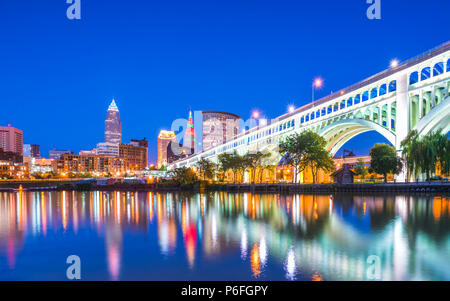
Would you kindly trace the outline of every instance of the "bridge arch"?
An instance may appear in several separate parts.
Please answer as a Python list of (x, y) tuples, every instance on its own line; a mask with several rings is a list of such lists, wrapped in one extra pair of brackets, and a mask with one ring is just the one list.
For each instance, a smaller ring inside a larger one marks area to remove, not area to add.
[(327, 142), (327, 148), (330, 152), (333, 157), (341, 147), (347, 142), (354, 137), (365, 132), (372, 131), (376, 131), (387, 139), (391, 144), (395, 145), (396, 139), (395, 134), (390, 131), (386, 128), (374, 122), (368, 120), (355, 118), (356, 119), (348, 119), (340, 120), (331, 124), (319, 131), (319, 135), (325, 138)]
[(421, 135), (425, 135), (431, 132), (438, 131), (436, 130), (446, 133), (450, 131), (450, 96), (447, 96), (444, 100), (440, 102), (435, 106), (421, 119), (417, 123), (414, 128)]

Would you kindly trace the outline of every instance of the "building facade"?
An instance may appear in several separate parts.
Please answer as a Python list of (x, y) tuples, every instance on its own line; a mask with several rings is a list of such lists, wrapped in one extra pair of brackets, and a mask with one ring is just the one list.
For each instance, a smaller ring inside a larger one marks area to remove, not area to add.
[(196, 151), (196, 143), (194, 126), (192, 112), (193, 111), (189, 111), (189, 116), (185, 133), (183, 141), (183, 147), (187, 149), (189, 154), (194, 154)]
[(90, 155), (84, 156), (85, 155), (64, 154), (57, 162), (57, 170), (60, 172), (90, 173), (98, 173), (105, 174), (109, 173), (113, 175), (119, 175), (126, 172), (126, 164), (124, 159), (118, 158), (98, 156), (94, 155)]
[(23, 162), (23, 156), (19, 153), (8, 151), (4, 152), (2, 148), (0, 148), (0, 179), (21, 178), (25, 177), (27, 174), (27, 169)]
[(112, 157), (119, 157), (119, 148), (120, 144), (106, 142), (102, 142), (97, 144), (97, 153), (99, 156)]
[(23, 147), (23, 155), (27, 157), (38, 158), (40, 158), (41, 157), (40, 152), (40, 145), (32, 144), (24, 144)]
[(216, 111), (202, 111), (202, 150), (204, 151), (222, 144), (233, 139), (233, 138), (237, 136), (239, 129), (239, 122), (241, 118), (240, 116), (231, 113)]
[(145, 139), (141, 140), (134, 140), (134, 138), (130, 144), (119, 144), (119, 157), (125, 160), (126, 167), (127, 171), (145, 170), (148, 166), (148, 143)]
[(67, 154), (73, 154), (72, 151), (68, 150), (58, 150), (54, 149), (49, 151), (49, 159), (58, 160), (59, 160), (62, 155)]
[(105, 143), (118, 144), (122, 143), (122, 126), (120, 118), (120, 113), (114, 99), (113, 99), (107, 111), (107, 116), (105, 122)]
[(13, 152), (18, 154), (23, 155), (23, 131), (13, 127), (10, 125), (6, 127), (0, 127), (0, 148), (1, 148), (6, 152)]
[(162, 167), (162, 166), (166, 166), (168, 162), (168, 152), (167, 152), (169, 144), (176, 141), (176, 136), (174, 132), (172, 131), (161, 130), (158, 136), (158, 148), (157, 167), (158, 169)]

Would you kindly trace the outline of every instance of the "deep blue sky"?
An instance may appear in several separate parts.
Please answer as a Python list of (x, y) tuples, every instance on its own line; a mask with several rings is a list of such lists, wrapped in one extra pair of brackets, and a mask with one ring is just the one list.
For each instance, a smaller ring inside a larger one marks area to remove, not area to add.
[[(0, 0), (0, 125), (12, 124), (23, 130), (25, 143), (41, 144), (45, 157), (52, 148), (79, 150), (90, 149), (103, 140), (105, 113), (111, 99), (115, 97), (122, 115), (124, 140), (147, 137), (150, 141), (150, 160), (155, 161), (157, 135), (160, 129), (169, 128), (175, 118), (187, 118), (188, 110), (220, 110), (233, 112), (247, 119), (252, 109), (258, 108), (270, 119), (283, 114), (289, 104), (302, 105), (310, 101), (312, 80), (316, 75), (325, 78), (325, 87), (316, 93), (318, 98), (352, 84), (386, 68), (392, 58), (404, 60), (445, 42), (449, 37), (449, 2), (441, 0), (382, 0), (382, 20), (367, 20), (365, 0), (338, 1), (230, 0), (225, 1), (171, 0), (82, 0), (82, 20), (67, 20), (65, 0)], [(374, 141), (386, 141), (375, 134), (364, 134), (345, 145), (361, 154), (367, 153)]]

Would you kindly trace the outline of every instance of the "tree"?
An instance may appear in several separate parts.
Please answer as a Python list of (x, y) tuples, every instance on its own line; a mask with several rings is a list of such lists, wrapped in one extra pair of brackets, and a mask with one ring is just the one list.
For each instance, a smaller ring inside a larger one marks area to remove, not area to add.
[(208, 179), (209, 178), (213, 178), (214, 176), (214, 172), (215, 164), (208, 160), (209, 159), (201, 158), (196, 164), (197, 167), (199, 172), (199, 176), (204, 180)]
[(414, 130), (409, 132), (406, 138), (401, 142), (402, 152), (406, 162), (407, 172), (407, 178), (409, 179), (413, 173), (416, 178), (420, 170), (420, 164), (422, 154), (420, 153), (420, 149), (418, 131)]
[(223, 181), (228, 170), (229, 171), (231, 169), (232, 165), (232, 155), (228, 153), (223, 153), (218, 156), (219, 167), (220, 169), (219, 175), (220, 174), (222, 178), (221, 180)]
[(191, 169), (183, 166), (169, 171), (169, 176), (171, 176), (175, 182), (176, 182), (180, 185), (185, 184), (191, 184), (195, 183), (198, 179), (197, 174)]
[(318, 173), (319, 170), (323, 170), (329, 172), (334, 171), (334, 162), (329, 152), (325, 150), (326, 142), (321, 136), (317, 135), (311, 143), (307, 152), (304, 158), (305, 164), (309, 165), (311, 169), (313, 181), (313, 184), (315, 184)]
[(359, 159), (355, 167), (354, 171), (356, 175), (360, 175), (363, 180), (368, 173), (368, 171), (364, 162), (362, 159)]
[(384, 176), (384, 182), (387, 183), (387, 173), (398, 174), (402, 170), (403, 166), (402, 159), (397, 156), (395, 148), (383, 143), (377, 143), (370, 151), (371, 160), (370, 167), (373, 171)]
[(264, 159), (271, 155), (267, 153), (265, 154), (259, 151), (255, 153), (249, 153), (245, 154), (243, 158), (244, 164), (245, 169), (250, 169), (251, 179), (252, 183), (256, 182), (256, 169), (261, 168), (263, 159)]
[(308, 130), (301, 133), (297, 133), (287, 137), (284, 141), (280, 142), (279, 149), (280, 154), (284, 156), (286, 162), (294, 168), (294, 182), (297, 182), (298, 174), (304, 170), (308, 165), (311, 169), (313, 177), (313, 183), (315, 183), (316, 177), (320, 169), (323, 169), (327, 171), (332, 171), (334, 168), (334, 164), (330, 154), (325, 150), (326, 142), (323, 137), (319, 136), (317, 133)]
[(448, 174), (450, 171), (450, 142), (446, 135), (438, 133), (439, 132), (430, 133), (420, 138), (416, 130), (410, 132), (406, 138), (401, 142), (402, 152), (406, 161), (408, 169), (408, 176), (413, 175), (417, 178), (420, 173), (424, 173), (427, 179), (430, 179), (432, 173), (434, 173), (437, 162), (441, 167), (441, 169), (444, 174)]

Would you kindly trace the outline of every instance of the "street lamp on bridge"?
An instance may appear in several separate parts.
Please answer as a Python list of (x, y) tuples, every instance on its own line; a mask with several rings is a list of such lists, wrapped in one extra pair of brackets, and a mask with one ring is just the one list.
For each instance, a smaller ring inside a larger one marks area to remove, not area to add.
[(318, 77), (314, 79), (312, 86), (312, 103), (314, 108), (314, 92), (316, 88), (318, 89), (322, 87), (323, 85), (323, 79), (319, 77)]

